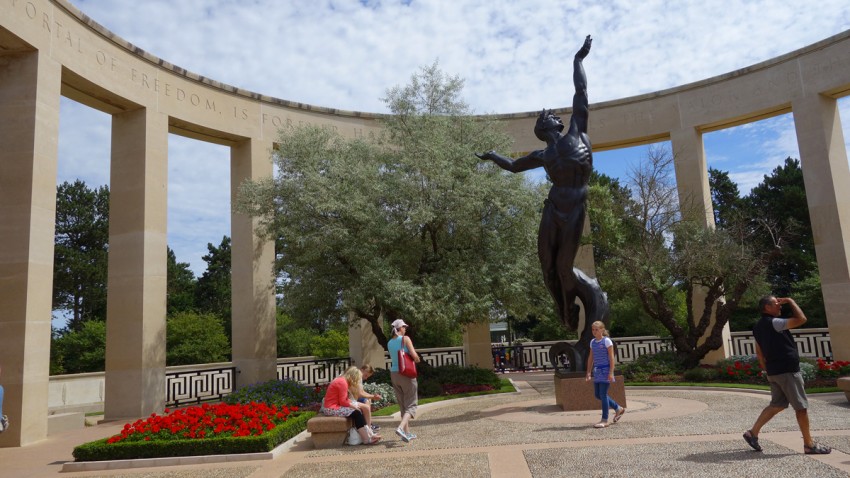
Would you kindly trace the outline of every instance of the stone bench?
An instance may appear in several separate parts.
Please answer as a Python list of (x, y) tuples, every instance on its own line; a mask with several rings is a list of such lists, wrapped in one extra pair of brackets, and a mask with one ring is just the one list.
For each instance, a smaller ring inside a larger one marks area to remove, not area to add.
[(850, 377), (839, 377), (836, 382), (838, 388), (843, 391), (848, 401), (850, 401)]
[(348, 436), (349, 429), (353, 426), (353, 419), (346, 417), (336, 417), (330, 416), (318, 415), (308, 420), (306, 430), (310, 432), (312, 441), (316, 449), (321, 449), (338, 447), (344, 445)]

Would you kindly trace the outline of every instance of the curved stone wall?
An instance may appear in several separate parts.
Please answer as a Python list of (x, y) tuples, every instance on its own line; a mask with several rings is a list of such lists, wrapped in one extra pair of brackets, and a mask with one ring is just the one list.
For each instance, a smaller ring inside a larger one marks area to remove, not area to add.
[[(363, 134), (373, 128), (376, 114), (320, 107), (274, 98), (215, 81), (171, 64), (126, 41), (98, 24), (65, 0), (9, 0), (0, 9), (0, 53), (40, 50), (62, 65), (62, 95), (109, 113), (148, 107), (168, 115), (173, 132), (228, 145), (243, 138), (275, 138), (279, 127), (304, 122), (322, 124), (352, 136)], [(603, 150), (669, 139), (672, 131), (688, 127), (709, 131), (789, 112), (792, 99), (816, 92), (834, 98), (847, 94), (850, 88), (850, 35), (848, 31), (782, 56), (742, 69), (698, 82), (652, 93), (590, 105), (592, 116), (590, 134), (596, 150)], [(531, 151), (541, 144), (530, 131), (537, 111), (498, 115), (515, 138), (517, 151)]]

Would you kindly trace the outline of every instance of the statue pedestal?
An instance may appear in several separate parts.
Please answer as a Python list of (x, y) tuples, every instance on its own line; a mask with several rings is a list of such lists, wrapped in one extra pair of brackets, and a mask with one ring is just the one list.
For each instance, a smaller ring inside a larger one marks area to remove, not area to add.
[[(601, 410), (601, 402), (595, 398), (593, 382), (585, 380), (586, 372), (568, 372), (556, 371), (554, 377), (556, 404), (566, 411)], [(615, 382), (610, 385), (608, 394), (621, 406), (627, 408), (623, 375), (615, 369)]]

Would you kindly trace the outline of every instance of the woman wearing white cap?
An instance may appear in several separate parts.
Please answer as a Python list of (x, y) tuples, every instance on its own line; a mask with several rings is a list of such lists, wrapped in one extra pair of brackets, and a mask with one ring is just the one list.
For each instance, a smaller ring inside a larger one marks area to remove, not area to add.
[(4, 395), (4, 389), (2, 385), (0, 385), (0, 433), (4, 432), (9, 426), (9, 421), (7, 416), (2, 414), (2, 407)]
[(416, 363), (420, 362), (420, 358), (413, 346), (411, 339), (405, 335), (408, 326), (403, 320), (399, 319), (392, 322), (393, 338), (388, 341), (387, 348), (392, 361), (391, 368), (391, 378), (397, 401), (400, 407), (401, 422), (396, 431), (403, 441), (408, 442), (417, 436), (409, 432), (409, 421), (415, 417), (417, 409), (418, 395), (418, 383), (416, 378), (409, 378), (399, 373), (398, 352), (401, 348), (411, 356)]

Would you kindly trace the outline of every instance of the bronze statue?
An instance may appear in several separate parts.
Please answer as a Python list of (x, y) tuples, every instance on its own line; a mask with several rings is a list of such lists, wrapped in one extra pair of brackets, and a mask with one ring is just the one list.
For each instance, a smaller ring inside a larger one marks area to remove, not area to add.
[(574, 300), (579, 297), (585, 308), (585, 324), (579, 334), (579, 340), (570, 359), (570, 369), (583, 370), (591, 339), (590, 324), (597, 319), (608, 323), (608, 301), (595, 279), (591, 279), (573, 265), (579, 246), (586, 214), (587, 187), (592, 169), (592, 147), (587, 133), (589, 114), (586, 76), (582, 60), (589, 54), (592, 40), (589, 34), (575, 56), (573, 78), (575, 90), (569, 128), (565, 134), (561, 118), (544, 109), (538, 116), (534, 129), (535, 135), (547, 144), (546, 148), (513, 160), (492, 151), (482, 154), (475, 153), (479, 158), (492, 161), (505, 170), (516, 173), (540, 167), (544, 168), (552, 185), (544, 205), (538, 236), (538, 253), (545, 284), (555, 302), (559, 319), (572, 330), (579, 330), (579, 307)]

